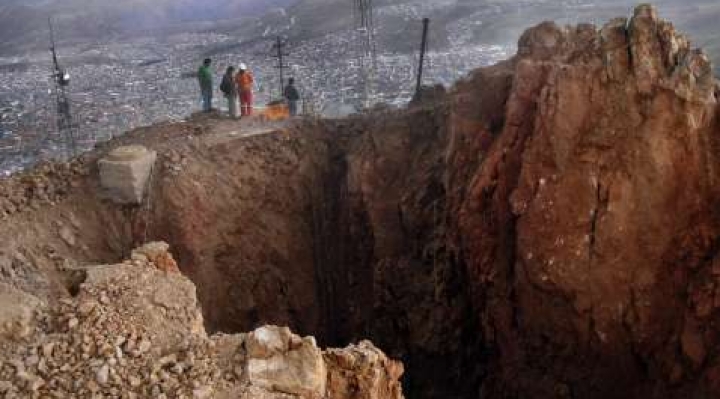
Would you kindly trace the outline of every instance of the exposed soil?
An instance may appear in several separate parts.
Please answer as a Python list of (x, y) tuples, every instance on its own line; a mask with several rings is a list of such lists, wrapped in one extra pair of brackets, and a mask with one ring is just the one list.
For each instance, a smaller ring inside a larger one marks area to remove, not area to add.
[[(5, 184), (11, 190), (21, 190), (26, 199), (3, 221), (0, 231), (0, 279), (32, 293), (54, 297), (77, 285), (73, 266), (118, 261), (140, 242), (162, 240), (170, 243), (181, 270), (196, 283), (208, 330), (227, 332), (247, 331), (265, 323), (288, 325), (299, 333), (315, 335), (322, 345), (339, 346), (365, 337), (406, 364), (405, 393), (408, 398), (642, 398), (646, 397), (683, 398), (720, 394), (720, 353), (717, 349), (719, 217), (717, 88), (708, 61), (649, 8), (640, 6), (632, 22), (616, 19), (599, 31), (590, 26), (562, 29), (552, 24), (543, 24), (522, 36), (517, 58), (476, 72), (449, 91), (403, 111), (381, 111), (340, 121), (301, 121), (285, 125), (255, 127), (206, 116), (136, 131), (91, 155), (59, 186), (43, 172), (40, 192), (53, 194), (37, 198), (37, 185), (18, 178)], [(145, 144), (161, 154), (147, 205), (121, 209), (100, 198), (94, 160), (110, 148), (128, 142)]]
[(207, 149), (179, 153), (186, 165), (177, 176), (165, 177), (157, 185), (149, 236), (170, 242), (183, 271), (197, 283), (209, 329), (217, 331), (244, 331), (265, 323), (288, 324), (301, 333), (315, 335), (323, 345), (337, 345), (368, 337), (408, 365), (406, 392), (411, 398), (421, 394), (439, 397), (456, 394), (463, 374), (464, 343), (474, 335), (456, 327), (473, 318), (462, 279), (462, 266), (445, 248), (445, 196), (442, 152), (447, 113), (444, 109), (429, 108), (332, 123), (328, 122), (303, 124), (280, 133), (216, 144)]
[[(82, 278), (75, 266), (121, 261), (141, 242), (160, 240), (168, 242), (181, 269), (196, 285), (209, 332), (241, 332), (266, 324), (287, 325), (302, 334), (313, 334), (322, 345), (342, 345), (368, 337), (407, 364), (406, 393), (409, 397), (449, 397), (469, 388), (467, 371), (477, 369), (471, 357), (480, 343), (472, 328), (473, 315), (466, 290), (463, 261), (446, 247), (447, 236), (443, 152), (449, 114), (445, 104), (336, 122), (305, 122), (285, 127), (237, 125), (214, 116), (197, 116), (189, 123), (161, 125), (132, 132), (84, 160), (70, 189), (49, 203), (39, 202), (38, 209), (16, 212), (4, 222), (4, 252), (14, 266), (28, 253), (34, 257), (21, 268), (28, 278), (8, 275), (6, 281), (32, 293), (50, 298), (75, 291)], [(159, 152), (159, 164), (153, 175), (149, 202), (138, 208), (120, 208), (101, 198), (95, 160), (111, 148), (128, 143), (141, 143)]]

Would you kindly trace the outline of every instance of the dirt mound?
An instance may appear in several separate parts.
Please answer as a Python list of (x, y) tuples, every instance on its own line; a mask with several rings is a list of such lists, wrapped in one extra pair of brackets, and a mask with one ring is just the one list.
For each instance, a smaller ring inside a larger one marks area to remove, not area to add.
[[(520, 39), (518, 55), (509, 61), (477, 71), (446, 93), (402, 111), (375, 110), (368, 115), (333, 121), (300, 121), (293, 125), (246, 126), (210, 115), (135, 131), (88, 156), (68, 186), (61, 177), (51, 186), (68, 187), (50, 200), (13, 210), (0, 225), (0, 282), (47, 302), (81, 292), (84, 265), (114, 264), (130, 256), (133, 247), (159, 239), (171, 244), (178, 268), (196, 284), (207, 331), (231, 333), (253, 330), (265, 324), (287, 325), (304, 335), (314, 335), (322, 345), (341, 346), (367, 338), (405, 364), (404, 390), (410, 398), (478, 397), (591, 398), (692, 397), (720, 394), (717, 319), (717, 245), (720, 235), (718, 168), (718, 92), (708, 59), (647, 6), (640, 6), (631, 20), (615, 19), (599, 29), (589, 25), (562, 28), (548, 22), (530, 30)], [(100, 197), (96, 160), (117, 145), (141, 144), (159, 153), (145, 203), (137, 207), (118, 207)], [(352, 354), (325, 357), (326, 365), (364, 368), (364, 359)], [(18, 177), (3, 184), (21, 188), (26, 198), (34, 192)], [(342, 379), (335, 385), (339, 398), (350, 394), (352, 384)], [(385, 367), (390, 382), (399, 375), (396, 367)], [(334, 382), (347, 372), (329, 373)]]

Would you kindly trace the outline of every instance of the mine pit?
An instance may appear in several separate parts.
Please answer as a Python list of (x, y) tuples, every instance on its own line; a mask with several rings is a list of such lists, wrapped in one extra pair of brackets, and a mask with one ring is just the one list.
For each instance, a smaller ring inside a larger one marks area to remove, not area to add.
[[(51, 391), (79, 397), (310, 398), (696, 398), (720, 395), (718, 242), (720, 222), (718, 90), (709, 61), (644, 4), (630, 20), (615, 20), (602, 27), (541, 24), (522, 35), (516, 58), (478, 70), (452, 87), (401, 110), (381, 109), (340, 120), (300, 119), (287, 123), (241, 126), (218, 115), (196, 115), (184, 122), (162, 124), (133, 131), (72, 162), (44, 165), (0, 182), (0, 303), (0, 391), (15, 397), (38, 397)], [(157, 154), (152, 168), (106, 169), (114, 151), (127, 146)], [(148, 183), (122, 186), (131, 193), (119, 202), (105, 180), (133, 181), (140, 174)]]
[[(435, 129), (445, 123), (446, 114), (430, 109), (416, 109), (394, 121), (388, 114), (380, 124), (365, 117), (345, 122), (300, 126), (288, 135), (274, 133), (212, 147), (207, 153), (181, 152), (169, 156), (185, 166), (179, 176), (158, 180), (148, 221), (139, 215), (136, 224), (145, 225), (151, 238), (168, 242), (183, 273), (196, 283), (208, 332), (234, 333), (248, 331), (265, 324), (286, 325), (298, 333), (315, 336), (321, 346), (341, 347), (368, 338), (389, 354), (406, 362), (405, 394), (456, 395), (461, 376), (461, 342), (441, 349), (440, 342), (466, 338), (463, 323), (473, 319), (458, 267), (445, 245), (445, 197), (441, 154), (437, 153), (443, 136)], [(444, 363), (446, 372), (438, 372), (436, 365)], [(426, 348), (430, 340), (436, 348)]]
[[(134, 258), (133, 250), (150, 241), (166, 242), (181, 272), (194, 282), (207, 333), (233, 334), (251, 331), (265, 325), (289, 326), (296, 334), (314, 336), (320, 347), (342, 347), (368, 339), (392, 357), (405, 362), (404, 392), (415, 397), (440, 397), (457, 394), (473, 385), (462, 384), (467, 350), (462, 345), (472, 342), (470, 304), (463, 283), (462, 262), (447, 248), (446, 203), (441, 148), (448, 112), (431, 106), (412, 109), (400, 115), (378, 114), (379, 119), (363, 118), (334, 122), (311, 122), (248, 137), (235, 136), (215, 117), (199, 117), (187, 124), (160, 126), (133, 133), (69, 168), (62, 180), (71, 196), (58, 208), (48, 208), (47, 217), (33, 220), (38, 226), (49, 226), (61, 248), (48, 268), (61, 270), (42, 276), (45, 294), (50, 298), (63, 291), (75, 298), (88, 283), (84, 264), (113, 264)], [(50, 201), (66, 192), (51, 185), (55, 166), (48, 166), (42, 185)], [(140, 145), (158, 152), (153, 168), (141, 162), (147, 152)], [(17, 237), (18, 246), (30, 246), (31, 237)]]

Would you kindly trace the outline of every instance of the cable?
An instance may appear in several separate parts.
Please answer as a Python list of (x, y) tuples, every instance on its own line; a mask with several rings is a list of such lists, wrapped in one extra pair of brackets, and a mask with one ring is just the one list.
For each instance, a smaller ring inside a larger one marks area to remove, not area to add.
[(154, 176), (156, 168), (157, 158), (151, 166), (150, 174), (148, 178), (148, 182), (146, 186), (147, 195), (146, 196), (145, 222), (142, 245), (147, 244), (148, 242), (149, 232), (152, 215), (152, 192), (153, 188)]

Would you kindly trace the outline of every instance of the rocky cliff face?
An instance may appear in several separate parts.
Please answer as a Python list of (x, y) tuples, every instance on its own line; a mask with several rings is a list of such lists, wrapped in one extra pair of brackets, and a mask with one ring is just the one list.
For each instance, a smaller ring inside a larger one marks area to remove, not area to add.
[[(512, 61), (514, 72), (512, 87), (506, 99), (504, 124), (469, 181), (466, 195), (458, 202), (459, 245), (464, 251), (472, 282), (473, 302), (482, 318), (486, 341), (497, 350), (496, 372), (484, 389), (491, 396), (512, 393), (537, 397), (640, 397), (649, 395), (695, 397), (707, 389), (716, 393), (713, 263), (717, 244), (718, 158), (716, 154), (718, 132), (716, 86), (707, 56), (696, 50), (649, 6), (640, 6), (631, 20), (615, 19), (598, 30), (591, 25), (564, 29), (548, 23), (528, 31), (520, 40), (518, 56)], [(496, 78), (483, 71), (476, 78), (481, 82)], [(462, 137), (472, 141), (472, 132)]]
[[(206, 117), (139, 130), (70, 166), (50, 166), (1, 184), (0, 281), (44, 301), (83, 291), (81, 266), (120, 262), (136, 244), (159, 239), (171, 244), (178, 268), (197, 285), (205, 327), (211, 332), (238, 333), (269, 324), (288, 325), (303, 334), (316, 336), (321, 345), (341, 346), (367, 339), (405, 364), (404, 389), (408, 397), (681, 398), (720, 395), (720, 362), (717, 339), (719, 206), (717, 85), (706, 57), (647, 6), (640, 6), (631, 19), (616, 19), (603, 26), (560, 27), (548, 22), (524, 33), (515, 58), (477, 71), (447, 92), (402, 111), (381, 111), (340, 121), (305, 121), (269, 134), (242, 137), (231, 122)], [(328, 377), (303, 386), (302, 392), (325, 392), (332, 397), (396, 398), (400, 368), (366, 343), (324, 353), (322, 361), (292, 356), (294, 337), (274, 351), (258, 350), (260, 362), (236, 363), (256, 372), (257, 389), (266, 389), (282, 377), (261, 372), (274, 369), (275, 355), (300, 361), (299, 370), (326, 368)], [(150, 197), (142, 207), (118, 207), (100, 198), (95, 160), (116, 145), (141, 143), (158, 152), (160, 161), (151, 182)], [(369, 364), (377, 366), (381, 378), (357, 377)], [(171, 272), (174, 264), (166, 259), (158, 262)]]

